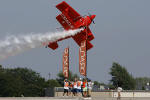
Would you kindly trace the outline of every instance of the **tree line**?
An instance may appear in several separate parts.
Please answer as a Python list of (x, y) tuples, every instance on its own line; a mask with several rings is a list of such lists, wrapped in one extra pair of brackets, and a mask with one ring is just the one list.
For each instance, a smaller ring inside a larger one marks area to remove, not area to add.
[(135, 79), (132, 75), (132, 74), (129, 73), (126, 68), (119, 64), (120, 63), (115, 62), (111, 65), (113, 66), (110, 68), (110, 73), (109, 73), (112, 77), (110, 81), (110, 88), (114, 89), (118, 87), (121, 87), (125, 90), (145, 90), (148, 82), (149, 84), (150, 82), (150, 78), (146, 77), (135, 77)]
[[(39, 73), (36, 72), (31, 69), (25, 68), (3, 68), (0, 64), (0, 97), (18, 97), (22, 96), (29, 97), (36, 97), (45, 96), (45, 90), (46, 88), (63, 87), (63, 82), (65, 78), (62, 72), (59, 72), (56, 79), (52, 79), (46, 80), (45, 78), (41, 77)], [(143, 77), (137, 78), (135, 78), (128, 72), (126, 68), (115, 62), (112, 65), (111, 69), (110, 67), (110, 73), (109, 73), (112, 77), (109, 84), (99, 83), (101, 82), (95, 81), (94, 82), (94, 86), (95, 84), (98, 88), (101, 85), (106, 85), (111, 89), (116, 89), (117, 87), (121, 87), (125, 90), (144, 89), (147, 82), (150, 82), (150, 78)], [(71, 73), (73, 72), (69, 72), (69, 80), (73, 81), (75, 77), (80, 77), (76, 74)]]
[[(3, 68), (1, 64), (0, 66), (0, 97), (18, 97), (22, 96), (29, 97), (38, 97), (45, 96), (45, 90), (46, 88), (63, 87), (63, 82), (65, 78), (62, 72), (59, 72), (56, 79), (52, 79), (46, 80), (45, 78), (41, 77), (39, 73), (36, 72), (31, 69), (27, 68), (19, 68), (21, 67), (15, 68)], [(78, 75), (71, 72), (69, 72), (69, 80), (73, 80), (76, 77), (78, 77)]]

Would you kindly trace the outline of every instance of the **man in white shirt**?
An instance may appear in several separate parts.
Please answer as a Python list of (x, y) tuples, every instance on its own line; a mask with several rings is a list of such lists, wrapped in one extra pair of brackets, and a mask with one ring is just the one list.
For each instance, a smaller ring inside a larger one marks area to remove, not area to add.
[(91, 93), (92, 89), (94, 83), (89, 79), (88, 86), (88, 96), (91, 97)]
[(118, 93), (118, 97), (117, 100), (120, 100), (121, 98), (121, 91), (124, 90), (120, 87), (117, 88)]
[(67, 96), (68, 96), (69, 88), (69, 83), (67, 79), (65, 79), (64, 82), (64, 90), (63, 97), (67, 92)]

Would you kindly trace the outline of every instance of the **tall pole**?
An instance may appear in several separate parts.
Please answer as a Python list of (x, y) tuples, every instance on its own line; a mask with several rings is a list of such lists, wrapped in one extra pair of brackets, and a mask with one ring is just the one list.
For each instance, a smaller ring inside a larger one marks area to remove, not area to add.
[(50, 72), (48, 75), (49, 76), (49, 80), (50, 80), (51, 74)]
[(69, 66), (70, 68), (69, 63), (70, 63), (69, 60), (70, 56), (69, 58), (69, 45), (68, 47), (68, 67), (69, 65), (68, 70), (68, 79), (69, 77)]
[(86, 76), (85, 76), (87, 80), (87, 32), (88, 34), (87, 29), (87, 19), (86, 21), (86, 42), (85, 40), (86, 44)]

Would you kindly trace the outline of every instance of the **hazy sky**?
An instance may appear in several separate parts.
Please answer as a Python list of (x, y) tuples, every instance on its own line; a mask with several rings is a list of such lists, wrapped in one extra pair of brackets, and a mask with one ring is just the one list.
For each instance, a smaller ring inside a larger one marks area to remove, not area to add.
[[(91, 29), (95, 37), (95, 38), (92, 42), (94, 46), (88, 53), (88, 77), (94, 80), (97, 80), (101, 82), (107, 82), (112, 77), (108, 74), (110, 71), (110, 67), (112, 66), (112, 62), (117, 62), (122, 65), (126, 67), (129, 72), (135, 77), (144, 76), (150, 77), (150, 45), (149, 47), (150, 39), (150, 5), (150, 0), (66, 0), (70, 5), (82, 15), (85, 15), (89, 12), (97, 15), (95, 19), (95, 25), (91, 24)], [(54, 6), (63, 0), (0, 0), (0, 40), (2, 40), (5, 36), (15, 34), (28, 34), (32, 32), (38, 33), (41, 32), (46, 32), (50, 31), (55, 32), (56, 28), (61, 27), (55, 18), (60, 12)], [(74, 72), (79, 74), (78, 69), (78, 50), (79, 48), (75, 42), (71, 39), (61, 42), (59, 42), (59, 48), (54, 51), (50, 49), (42, 48), (38, 48), (30, 50), (9, 58), (3, 61), (0, 61), (0, 64), (7, 68), (22, 67), (27, 67), (32, 69), (40, 73), (43, 77), (48, 78), (48, 73), (51, 73), (51, 78), (56, 78), (56, 74), (62, 69), (62, 52), (69, 44), (70, 48), (70, 70)]]

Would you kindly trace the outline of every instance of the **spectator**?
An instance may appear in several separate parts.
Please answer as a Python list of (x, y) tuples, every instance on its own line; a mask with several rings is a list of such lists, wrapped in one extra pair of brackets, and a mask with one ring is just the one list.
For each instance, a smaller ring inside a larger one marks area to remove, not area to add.
[(117, 88), (118, 93), (118, 97), (117, 100), (120, 100), (121, 98), (121, 91), (124, 90), (120, 87)]
[(87, 88), (88, 86), (87, 79), (84, 79), (83, 84), (82, 88), (83, 86), (83, 97), (87, 97)]
[(88, 86), (88, 97), (91, 97), (91, 93), (92, 89), (94, 83), (89, 79)]
[(67, 79), (65, 79), (64, 82), (64, 90), (63, 97), (66, 93), (68, 97), (69, 87), (69, 83)]
[(77, 82), (77, 92), (78, 94), (82, 92), (81, 89), (82, 83), (82, 79), (80, 78)]
[(72, 92), (72, 96), (73, 95), (72, 91), (73, 93), (73, 82), (71, 81), (69, 81), (69, 94), (70, 96)]
[(77, 96), (77, 78), (75, 78), (73, 85), (73, 92), (74, 96)]

